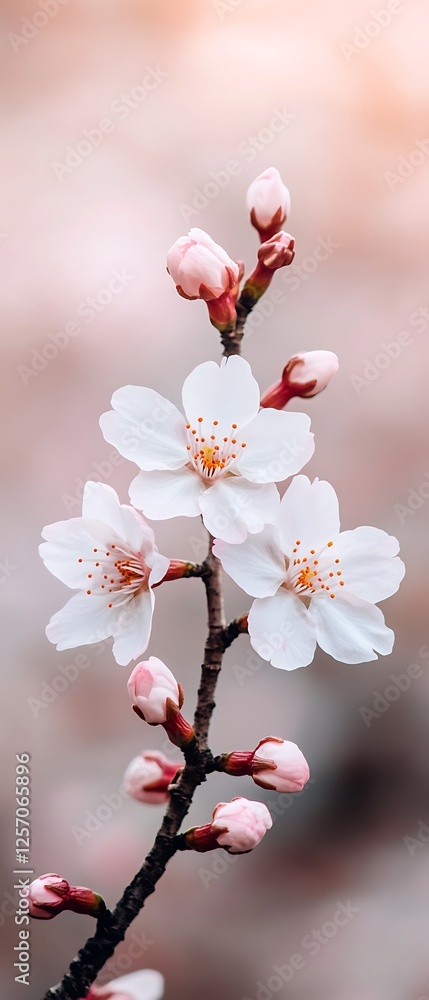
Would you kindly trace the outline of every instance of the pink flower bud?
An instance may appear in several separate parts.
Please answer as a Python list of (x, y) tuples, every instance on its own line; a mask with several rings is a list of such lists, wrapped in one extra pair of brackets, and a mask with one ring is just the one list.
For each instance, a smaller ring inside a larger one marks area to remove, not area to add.
[(272, 819), (267, 808), (263, 803), (252, 801), (242, 797), (237, 797), (226, 803), (220, 803), (215, 807), (211, 823), (201, 827), (194, 828), (186, 832), (184, 836), (187, 848), (200, 852), (205, 852), (222, 846), (228, 853), (235, 854), (246, 853), (252, 850), (262, 839), (264, 835), (272, 825)]
[(270, 167), (256, 178), (249, 187), (247, 193), (247, 203), (250, 213), (252, 225), (258, 230), (261, 241), (265, 241), (279, 231), (290, 210), (290, 195), (287, 187), (283, 184), (278, 169)]
[(239, 273), (238, 264), (233, 261), (222, 247), (215, 243), (207, 233), (197, 228), (192, 228), (187, 237), (180, 237), (167, 252), (167, 269), (175, 282), (179, 294), (192, 299), (201, 298), (207, 301), (218, 298), (236, 285)]
[(339, 365), (338, 359), (335, 353), (321, 350), (321, 351), (300, 352), (293, 356), (286, 365), (283, 371), (281, 381), (270, 387), (261, 398), (261, 407), (267, 407), (281, 409), (286, 405), (289, 400), (295, 396), (308, 397), (316, 395), (324, 389), (334, 374), (338, 371)]
[(268, 240), (261, 244), (258, 251), (258, 260), (263, 263), (266, 268), (273, 270), (292, 264), (295, 254), (295, 239), (290, 235), (282, 230), (274, 235)]
[(30, 884), (28, 896), (29, 900), (29, 913), (31, 917), (42, 919), (50, 919), (67, 907), (65, 905), (70, 889), (69, 883), (56, 874), (46, 874), (37, 878)]
[(151, 725), (163, 725), (172, 743), (180, 747), (185, 747), (194, 737), (194, 731), (192, 727), (183, 717), (180, 712), (184, 700), (183, 689), (169, 669), (161, 660), (153, 656), (135, 667), (130, 676), (127, 686), (129, 694), (133, 702), (133, 709), (144, 721)]
[(237, 751), (225, 754), (217, 759), (218, 769), (233, 776), (251, 775), (256, 784), (262, 787), (275, 790), (282, 793), (301, 791), (309, 779), (310, 773), (308, 764), (303, 754), (296, 744), (276, 737), (265, 737), (258, 745), (254, 751)]
[(161, 1000), (164, 990), (164, 982), (163, 977), (159, 972), (149, 969), (144, 969), (118, 978), (103, 986), (92, 986), (85, 1000)]
[(251, 772), (254, 782), (264, 788), (275, 790), (280, 793), (301, 791), (309, 780), (310, 774), (309, 766), (302, 752), (295, 743), (274, 737), (267, 737), (260, 741), (254, 752), (251, 767)]
[(128, 681), (127, 688), (134, 705), (147, 723), (151, 725), (164, 724), (167, 720), (168, 709), (167, 702), (179, 709), (183, 703), (183, 695), (174, 676), (167, 666), (157, 657), (151, 656), (148, 661), (143, 661), (134, 668)]
[(156, 751), (144, 751), (130, 762), (123, 779), (125, 792), (138, 801), (151, 804), (165, 804), (169, 798), (168, 788), (173, 781), (178, 771), (182, 766), (181, 762), (176, 763), (170, 762), (162, 752)]
[(47, 874), (37, 878), (30, 884), (28, 893), (29, 903), (29, 913), (33, 918), (42, 919), (51, 919), (63, 910), (70, 910), (98, 917), (105, 908), (104, 902), (100, 896), (91, 890), (81, 886), (73, 886), (56, 874)]

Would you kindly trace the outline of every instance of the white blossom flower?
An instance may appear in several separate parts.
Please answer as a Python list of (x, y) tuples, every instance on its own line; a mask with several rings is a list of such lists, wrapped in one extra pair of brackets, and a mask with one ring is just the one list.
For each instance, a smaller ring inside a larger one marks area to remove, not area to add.
[(397, 539), (374, 527), (361, 527), (340, 533), (338, 502), (333, 486), (317, 479), (312, 484), (306, 476), (298, 476), (293, 480), (280, 505), (278, 526), (266, 526), (261, 533), (237, 546), (216, 540), (214, 550), (226, 571), (242, 589), (256, 598), (249, 613), (248, 626), (251, 644), (261, 657), (271, 662), (273, 666), (289, 670), (308, 665), (313, 660), (316, 644), (337, 660), (348, 663), (367, 662), (392, 651), (394, 633), (385, 626), (383, 614), (376, 604), (396, 593), (405, 571), (403, 563), (397, 556), (399, 545)]
[(120, 504), (117, 494), (109, 485), (87, 481), (84, 490), (82, 516), (50, 524), (43, 529), (42, 536), (45, 540), (39, 547), (40, 554), (48, 570), (69, 587), (81, 591), (70, 599), (64, 607), (51, 618), (46, 630), (47, 638), (61, 650), (97, 642), (113, 636), (113, 653), (117, 662), (124, 665), (143, 654), (149, 642), (154, 604), (153, 586), (162, 580), (169, 568), (169, 559), (159, 554), (155, 544), (153, 532), (140, 513), (129, 506)]
[(149, 388), (129, 386), (117, 390), (112, 397), (112, 410), (102, 415), (100, 423), (105, 439), (116, 447), (123, 456), (135, 462), (142, 470), (130, 486), (131, 502), (152, 519), (202, 515), (205, 526), (211, 534), (231, 542), (243, 541), (248, 533), (258, 533), (266, 523), (274, 523), (278, 509), (279, 497), (275, 484), (298, 472), (313, 454), (314, 444), (308, 415), (294, 412), (285, 413), (272, 409), (259, 410), (260, 392), (249, 365), (243, 358), (233, 356), (218, 365), (212, 361), (201, 364), (185, 380), (182, 396), (186, 419), (174, 405)]

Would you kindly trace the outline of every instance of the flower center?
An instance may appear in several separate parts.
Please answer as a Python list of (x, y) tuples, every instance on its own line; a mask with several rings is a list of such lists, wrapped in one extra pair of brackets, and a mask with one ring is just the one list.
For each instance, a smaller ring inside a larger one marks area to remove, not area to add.
[(312, 547), (305, 556), (301, 548), (301, 540), (296, 540), (292, 553), (292, 557), (288, 560), (285, 584), (286, 588), (293, 591), (303, 600), (310, 598), (319, 592), (325, 591), (333, 600), (340, 587), (344, 587), (345, 583), (340, 566), (341, 560), (335, 554), (333, 541), (329, 541), (317, 551)]
[[(105, 596), (121, 592), (124, 601), (135, 595), (139, 590), (148, 589), (150, 570), (141, 553), (132, 553), (116, 541), (107, 547), (97, 547), (93, 549), (93, 557), (79, 558), (78, 563), (85, 563), (88, 568), (87, 578), (88, 584), (87, 595)], [(107, 605), (112, 608), (113, 603)]]
[(219, 428), (219, 421), (215, 420), (210, 423), (203, 417), (198, 417), (197, 427), (193, 428), (189, 422), (186, 426), (188, 434), (188, 440), (187, 449), (189, 453), (190, 465), (204, 480), (217, 478), (229, 471), (236, 461), (240, 448), (245, 449), (246, 442), (239, 442), (237, 436), (237, 424), (232, 422), (230, 431), (228, 435), (221, 435)]

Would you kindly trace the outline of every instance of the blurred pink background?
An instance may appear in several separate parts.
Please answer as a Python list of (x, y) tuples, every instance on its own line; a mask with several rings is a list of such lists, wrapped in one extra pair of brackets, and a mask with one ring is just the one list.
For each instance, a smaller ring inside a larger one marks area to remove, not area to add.
[[(93, 927), (90, 919), (66, 913), (50, 923), (32, 923), (32, 984), (30, 990), (14, 983), (13, 830), (15, 752), (31, 752), (33, 776), (33, 866), (36, 872), (59, 871), (72, 882), (90, 884), (113, 905), (151, 844), (161, 813), (118, 796), (125, 765), (142, 747), (163, 747), (163, 736), (133, 718), (125, 688), (128, 670), (114, 663), (108, 644), (58, 654), (43, 635), (46, 622), (70, 595), (44, 568), (36, 553), (42, 525), (79, 513), (82, 483), (89, 477), (107, 481), (124, 499), (135, 470), (105, 443), (97, 425), (114, 389), (131, 381), (152, 386), (178, 403), (182, 381), (194, 365), (220, 353), (203, 305), (180, 300), (165, 270), (166, 250), (191, 225), (203, 228), (250, 268), (258, 245), (245, 210), (246, 185), (267, 166), (277, 166), (293, 195), (288, 228), (297, 240), (296, 263), (275, 281), (285, 300), (274, 306), (269, 295), (252, 320), (244, 350), (263, 389), (274, 381), (294, 350), (324, 348), (337, 351), (342, 368), (327, 391), (305, 407), (312, 416), (317, 452), (305, 472), (331, 480), (340, 497), (344, 528), (371, 523), (399, 536), (408, 571), (400, 592), (382, 608), (397, 635), (393, 656), (361, 666), (343, 666), (319, 652), (312, 666), (288, 675), (259, 662), (242, 636), (227, 654), (212, 733), (214, 751), (252, 747), (271, 732), (298, 742), (310, 762), (313, 781), (299, 798), (281, 802), (246, 782), (215, 776), (198, 791), (189, 822), (206, 822), (216, 801), (239, 793), (259, 797), (278, 812), (272, 832), (254, 854), (227, 863), (224, 856), (178, 855), (108, 968), (111, 976), (148, 964), (165, 974), (167, 1000), (270, 1000), (275, 994), (295, 1000), (422, 1000), (429, 995), (427, 940), (429, 872), (428, 784), (429, 632), (427, 611), (428, 459), (428, 257), (429, 239), (428, 8), (422, 1), (352, 0), (224, 0), (78, 0), (45, 2), (3, 0), (1, 37), (3, 181), (0, 216), (0, 277), (2, 297), (3, 515), (0, 552), (3, 658), (7, 686), (2, 730), (5, 766), (2, 799), (3, 892), (0, 908), (5, 944), (0, 980), (3, 996), (38, 999), (60, 976)], [(159, 590), (150, 651), (164, 659), (185, 685), (188, 711), (193, 708), (206, 623), (201, 582), (185, 580)], [(159, 549), (175, 557), (201, 558), (204, 534), (198, 522), (184, 519), (156, 526)], [(368, 725), (362, 711), (414, 662), (422, 675)], [(331, 921), (339, 903), (355, 908), (350, 920), (317, 948), (302, 943)], [(56, 695), (51, 682), (83, 652), (77, 678)], [(227, 582), (228, 618), (248, 610), (248, 598)], [(271, 978), (299, 952), (306, 960), (286, 986)], [(112, 296), (104, 292), (115, 271), (123, 274), (123, 289)], [(313, 254), (320, 245), (330, 248), (319, 264)], [(107, 117), (112, 126), (94, 133)]]

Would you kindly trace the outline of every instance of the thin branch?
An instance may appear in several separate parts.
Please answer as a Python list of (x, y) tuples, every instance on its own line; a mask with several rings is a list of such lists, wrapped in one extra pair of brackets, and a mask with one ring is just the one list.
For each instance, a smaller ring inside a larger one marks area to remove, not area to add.
[(185, 766), (177, 783), (172, 790), (168, 807), (154, 843), (141, 868), (125, 891), (112, 913), (108, 909), (98, 924), (95, 934), (89, 938), (72, 963), (62, 982), (48, 991), (43, 1000), (79, 1000), (86, 995), (90, 986), (119, 943), (124, 939), (126, 931), (143, 906), (146, 900), (153, 892), (169, 861), (179, 847), (177, 833), (189, 809), (195, 790), (215, 768), (214, 758), (207, 746), (211, 717), (215, 706), (214, 695), (225, 647), (225, 623), (220, 562), (214, 557), (210, 538), (210, 550), (201, 572), (206, 590), (209, 628), (205, 648), (197, 706), (194, 719), (196, 741), (185, 753)]

